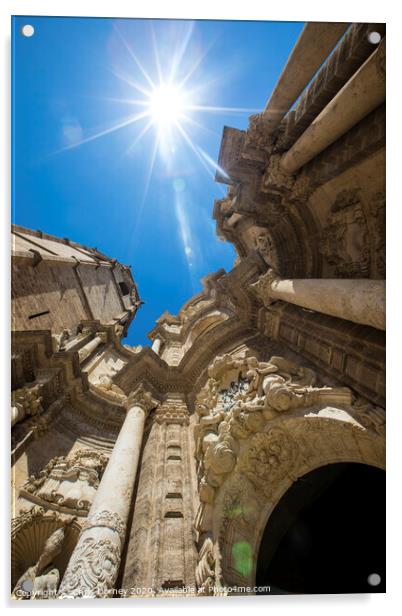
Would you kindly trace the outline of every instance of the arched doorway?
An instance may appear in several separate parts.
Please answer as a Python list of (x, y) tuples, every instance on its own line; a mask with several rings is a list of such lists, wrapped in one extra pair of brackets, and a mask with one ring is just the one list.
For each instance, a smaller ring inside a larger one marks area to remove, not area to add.
[(364, 464), (352, 463), (337, 463), (321, 467), (300, 477), (283, 496), (270, 516), (261, 541), (257, 562), (256, 581), (257, 587), (269, 586), (272, 594), (313, 593), (342, 593), (385, 592), (385, 471)]

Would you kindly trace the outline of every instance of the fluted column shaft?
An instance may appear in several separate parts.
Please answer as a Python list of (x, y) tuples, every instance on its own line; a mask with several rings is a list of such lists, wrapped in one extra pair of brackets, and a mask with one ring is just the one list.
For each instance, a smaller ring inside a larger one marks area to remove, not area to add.
[(121, 429), (77, 544), (70, 560), (59, 590), (58, 598), (105, 597), (114, 586), (118, 574), (121, 557), (121, 551), (125, 538), (127, 521), (137, 472), (147, 411), (157, 404), (149, 396), (144, 400), (134, 400), (129, 403), (125, 420)]
[(385, 330), (385, 281), (368, 279), (302, 279), (284, 280), (276, 276), (273, 272), (269, 271), (256, 283), (251, 286), (261, 298), (265, 305), (269, 305), (272, 301), (281, 300), (315, 311), (351, 321), (357, 323), (371, 326), (381, 330)]

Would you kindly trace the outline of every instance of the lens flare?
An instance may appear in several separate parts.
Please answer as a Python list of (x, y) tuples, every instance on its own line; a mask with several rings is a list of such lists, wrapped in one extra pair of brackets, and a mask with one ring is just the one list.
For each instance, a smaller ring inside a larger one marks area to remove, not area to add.
[(155, 124), (162, 128), (171, 126), (182, 119), (184, 111), (186, 107), (184, 94), (177, 85), (169, 84), (163, 84), (154, 89), (149, 98), (149, 110), (151, 118)]

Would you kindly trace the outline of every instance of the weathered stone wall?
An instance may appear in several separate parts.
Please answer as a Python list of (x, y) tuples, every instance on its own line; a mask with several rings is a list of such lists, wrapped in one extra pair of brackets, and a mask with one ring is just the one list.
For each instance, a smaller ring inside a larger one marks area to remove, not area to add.
[(63, 264), (42, 262), (35, 268), (23, 265), (14, 265), (12, 272), (12, 285), (13, 301), (12, 316), (13, 320), (12, 325), (14, 330), (50, 329), (56, 333), (60, 332), (64, 329), (71, 329), (81, 321), (89, 318), (74, 271), (69, 264)]
[(126, 328), (134, 315), (139, 303), (138, 293), (129, 269), (122, 266), (94, 249), (89, 249), (78, 244), (13, 225), (12, 296), (12, 329), (17, 330), (40, 330), (51, 329), (53, 334), (76, 328), (84, 320), (98, 320), (106, 324), (127, 314)]

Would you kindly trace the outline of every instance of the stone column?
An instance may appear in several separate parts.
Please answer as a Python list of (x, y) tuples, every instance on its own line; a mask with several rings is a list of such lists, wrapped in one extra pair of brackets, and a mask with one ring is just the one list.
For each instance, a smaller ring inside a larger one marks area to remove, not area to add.
[(278, 277), (273, 271), (270, 270), (251, 286), (266, 306), (277, 300), (281, 300), (318, 312), (351, 321), (357, 323), (371, 326), (381, 330), (385, 330), (385, 281), (368, 279), (304, 279), (284, 280)]
[(155, 353), (159, 355), (162, 343), (162, 340), (159, 338), (155, 338), (152, 345), (152, 349)]
[(137, 472), (146, 415), (158, 403), (141, 387), (128, 398), (126, 418), (121, 429), (77, 544), (70, 560), (59, 589), (58, 598), (84, 598), (106, 597), (113, 588), (118, 574), (121, 557), (121, 551), (125, 541), (126, 527)]
[(317, 23), (313, 22), (306, 24), (290, 55), (286, 65), (262, 114), (262, 118), (266, 127), (266, 134), (272, 134), (288, 111), (318, 70), (338, 41), (348, 28), (349, 23)]
[(334, 142), (385, 101), (385, 40), (383, 40), (379, 47), (366, 61), (319, 114), (291, 148), (282, 157), (280, 161), (281, 170), (291, 175)]
[(97, 332), (95, 337), (82, 347), (79, 349), (78, 354), (80, 363), (87, 359), (96, 349), (99, 345), (107, 342), (107, 336), (106, 332)]
[(43, 412), (42, 404), (41, 385), (37, 384), (29, 386), (25, 386), (11, 392), (11, 400), (12, 404), (11, 409), (11, 425), (12, 427), (23, 420), (26, 416), (34, 416)]

